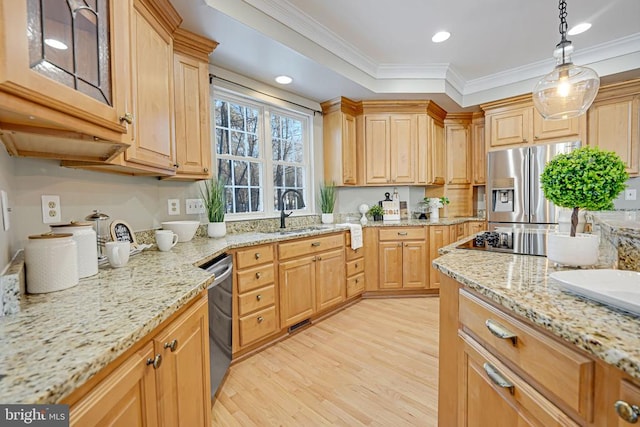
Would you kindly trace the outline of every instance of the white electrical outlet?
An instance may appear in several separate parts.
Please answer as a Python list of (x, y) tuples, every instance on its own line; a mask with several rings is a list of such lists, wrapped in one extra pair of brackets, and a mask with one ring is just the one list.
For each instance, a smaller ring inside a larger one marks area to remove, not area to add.
[(61, 222), (61, 212), (60, 197), (57, 195), (42, 195), (41, 197), (42, 203), (43, 224), (57, 223)]
[(178, 199), (168, 199), (168, 214), (171, 216), (176, 215), (180, 215), (180, 200)]
[(625, 200), (630, 201), (635, 201), (636, 199), (636, 189), (626, 189), (625, 192)]
[(186, 214), (204, 214), (205, 212), (204, 204), (203, 199), (186, 199)]
[(2, 190), (0, 192), (0, 204), (1, 214), (4, 232), (5, 231), (9, 230), (10, 225), (9, 218), (9, 210), (8, 199), (6, 191)]

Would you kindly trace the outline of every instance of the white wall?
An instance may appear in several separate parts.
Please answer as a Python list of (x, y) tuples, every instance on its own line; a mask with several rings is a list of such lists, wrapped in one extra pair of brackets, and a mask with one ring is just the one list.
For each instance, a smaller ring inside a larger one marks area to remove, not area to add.
[(629, 201), (625, 200), (624, 196), (624, 192), (620, 194), (618, 198), (614, 201), (615, 209), (622, 210), (636, 209), (640, 209), (640, 177), (635, 178), (630, 178), (626, 183), (628, 189), (636, 189), (637, 197), (635, 201)]
[[(13, 176), (13, 162), (6, 151), (4, 145), (0, 144), (0, 190), (7, 191), (8, 195), (10, 209), (14, 204), (14, 200), (12, 188)], [(12, 230), (5, 232), (1, 224), (0, 225), (0, 274), (4, 269), (5, 265), (7, 265), (12, 257), (10, 248), (12, 244)], [(0, 218), (0, 223), (2, 222)]]

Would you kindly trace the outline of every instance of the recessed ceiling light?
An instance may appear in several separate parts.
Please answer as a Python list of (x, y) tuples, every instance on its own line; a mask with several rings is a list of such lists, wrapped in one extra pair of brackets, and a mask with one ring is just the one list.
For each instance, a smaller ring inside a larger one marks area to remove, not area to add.
[(280, 84), (287, 85), (285, 84), (289, 84), (294, 80), (290, 77), (285, 75), (280, 75), (275, 78), (275, 81)]
[(582, 23), (578, 24), (570, 29), (567, 34), (570, 35), (576, 35), (584, 32), (590, 29), (592, 25), (589, 23), (584, 22), (586, 23)]
[(450, 33), (446, 31), (441, 31), (437, 33), (432, 37), (432, 41), (435, 43), (439, 43), (445, 41), (450, 38)]
[(56, 39), (55, 39), (48, 38), (44, 40), (45, 44), (55, 49), (61, 50), (65, 50), (69, 47), (64, 43)]

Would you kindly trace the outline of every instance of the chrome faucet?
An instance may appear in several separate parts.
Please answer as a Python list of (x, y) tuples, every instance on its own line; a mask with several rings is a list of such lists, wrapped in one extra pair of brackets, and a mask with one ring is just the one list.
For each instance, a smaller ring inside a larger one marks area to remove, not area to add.
[(290, 216), (293, 212), (287, 213), (286, 215), (284, 211), (285, 207), (284, 199), (286, 194), (290, 192), (296, 194), (297, 197), (300, 204), (300, 209), (305, 207), (303, 196), (298, 190), (288, 189), (283, 192), (280, 197), (279, 204), (280, 202), (280, 228), (286, 228), (285, 222), (285, 218)]

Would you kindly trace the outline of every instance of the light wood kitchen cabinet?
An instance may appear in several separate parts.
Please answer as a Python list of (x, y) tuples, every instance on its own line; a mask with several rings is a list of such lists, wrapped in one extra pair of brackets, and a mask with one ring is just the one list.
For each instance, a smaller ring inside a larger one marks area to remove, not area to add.
[[(12, 155), (90, 161), (105, 161), (113, 158), (128, 146), (130, 128), (124, 120), (132, 110), (130, 88), (129, 13), (127, 1), (108, 1), (97, 10), (86, 8), (74, 13), (67, 8), (42, 8), (42, 2), (4, 1), (0, 4), (0, 83), (0, 131), (8, 152)], [(65, 43), (68, 48), (63, 50), (46, 45), (44, 39), (55, 39)], [(71, 37), (70, 24), (75, 20), (77, 35), (76, 44)], [(100, 20), (95, 19), (95, 12), (100, 13)], [(77, 40), (82, 40), (81, 47)]]
[[(363, 247), (354, 250), (351, 247), (351, 233), (347, 231), (345, 242), (346, 275), (346, 298), (349, 299), (353, 297), (361, 295), (365, 289), (365, 263), (364, 254), (365, 248)], [(363, 229), (363, 234), (366, 232)]]
[(329, 309), (337, 305), (346, 299), (345, 259), (344, 248), (344, 235), (340, 233), (331, 235), (306, 238), (279, 244), (279, 265), (280, 311), (281, 327), (288, 327), (309, 318), (315, 314)]
[(622, 379), (619, 383), (619, 389), (615, 396), (616, 402), (614, 408), (618, 405), (621, 408), (616, 410), (625, 416), (618, 414), (617, 421), (617, 427), (629, 427), (638, 422), (632, 422), (634, 416), (630, 413), (635, 413), (636, 418), (640, 418), (640, 392), (640, 386), (634, 384), (628, 380)]
[(465, 223), (465, 231), (464, 236), (471, 236), (481, 232), (487, 230), (487, 225), (485, 221), (470, 221)]
[(421, 227), (395, 227), (388, 229), (380, 229), (379, 234), (379, 286), (380, 290), (399, 289), (424, 289), (428, 286), (427, 261), (427, 239), (425, 229)]
[(178, 28), (173, 35), (174, 43), (174, 76), (175, 122), (176, 175), (170, 179), (190, 180), (207, 179), (211, 176), (211, 136), (208, 56), (216, 47), (217, 43), (182, 29)]
[(597, 146), (604, 150), (613, 151), (621, 157), (630, 176), (638, 176), (640, 172), (640, 80), (633, 81), (608, 86), (601, 89), (595, 101), (588, 111), (588, 139), (589, 145)]
[(366, 184), (388, 184), (391, 180), (391, 140), (390, 120), (388, 115), (364, 115), (364, 122), (365, 158), (365, 172)]
[(429, 273), (429, 287), (432, 289), (436, 289), (440, 288), (440, 279), (439, 272), (431, 264), (432, 261), (439, 256), (438, 251), (439, 248), (446, 246), (450, 243), (450, 227), (445, 225), (441, 225), (437, 226), (429, 226)]
[(530, 94), (481, 105), (485, 113), (485, 142), (488, 146), (488, 150), (531, 144), (561, 142), (579, 140), (586, 142), (586, 119), (585, 115), (564, 120), (544, 120), (533, 106)]
[(449, 230), (450, 236), (449, 242), (452, 243), (456, 242), (466, 236), (466, 224), (464, 223), (459, 223), (457, 224), (453, 224), (449, 226)]
[(445, 183), (446, 167), (446, 153), (444, 124), (440, 118), (436, 119), (430, 115), (424, 114), (418, 115), (418, 177), (417, 184), (438, 185), (442, 185)]
[(366, 184), (409, 184), (415, 182), (415, 161), (417, 130), (417, 124), (416, 115), (410, 114), (373, 114), (364, 116), (365, 132)]
[(279, 306), (278, 289), (276, 279), (274, 256), (275, 250), (273, 245), (262, 245), (239, 250), (235, 254), (234, 296), (233, 307), (233, 331), (232, 348), (234, 354), (277, 333), (279, 329)]
[(357, 146), (357, 130), (356, 116), (360, 113), (358, 104), (346, 98), (342, 97), (321, 104), (323, 115), (324, 181), (334, 182), (338, 185), (359, 185), (358, 171), (365, 167), (358, 163), (362, 157), (358, 155)]
[(471, 157), (472, 155), (470, 133), (469, 131), (471, 116), (470, 114), (448, 114), (445, 120), (445, 138), (447, 166), (446, 179), (446, 184), (471, 184)]
[(210, 426), (210, 399), (208, 309), (206, 293), (182, 313), (124, 360), (70, 407), (70, 424), (74, 426), (155, 426), (159, 425), (186, 426)]
[(474, 113), (472, 118), (471, 131), (472, 161), (472, 185), (486, 185), (486, 158), (485, 135), (485, 120), (482, 113)]

